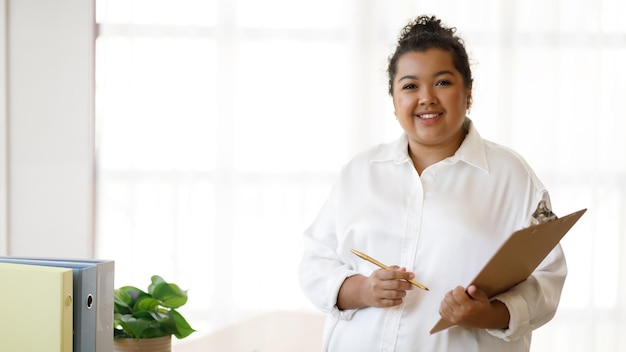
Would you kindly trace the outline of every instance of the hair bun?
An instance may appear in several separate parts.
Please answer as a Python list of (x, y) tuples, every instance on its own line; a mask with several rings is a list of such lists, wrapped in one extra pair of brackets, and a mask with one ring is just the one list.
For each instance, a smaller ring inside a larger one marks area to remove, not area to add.
[(441, 20), (433, 16), (422, 15), (418, 17), (404, 27), (401, 32), (398, 41), (401, 42), (413, 37), (434, 36), (454, 36), (456, 29), (453, 27), (449, 28), (442, 25)]

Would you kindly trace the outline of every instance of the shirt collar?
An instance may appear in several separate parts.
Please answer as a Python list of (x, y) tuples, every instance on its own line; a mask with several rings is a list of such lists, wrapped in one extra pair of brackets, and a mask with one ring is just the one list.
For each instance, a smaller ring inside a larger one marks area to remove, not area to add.
[[(464, 127), (468, 129), (467, 135), (459, 148), (453, 156), (447, 159), (446, 163), (453, 163), (457, 161), (461, 161), (485, 171), (490, 172), (483, 141), (471, 120), (467, 117)], [(392, 161), (397, 164), (409, 161), (408, 148), (408, 136), (404, 132), (401, 137), (395, 141), (381, 146), (378, 150), (369, 161), (375, 162), (380, 161)]]

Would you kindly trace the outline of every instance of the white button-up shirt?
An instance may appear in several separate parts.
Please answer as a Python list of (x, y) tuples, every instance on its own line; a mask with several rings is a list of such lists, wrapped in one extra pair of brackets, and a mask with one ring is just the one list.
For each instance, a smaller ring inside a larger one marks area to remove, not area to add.
[[(510, 313), (509, 328), (502, 330), (483, 330), (456, 326), (431, 335), (429, 331), (440, 317), (438, 311), (445, 294), (458, 285), (465, 286), (473, 279), (499, 247), (513, 232), (529, 225), (532, 214), (541, 199), (549, 201), (548, 193), (524, 159), (510, 149), (482, 139), (471, 122), (467, 136), (455, 154), (425, 169), (420, 177), (417, 173), (408, 154), (408, 143), (406, 135), (392, 143), (380, 145), (358, 155), (343, 168), (327, 200), (316, 219), (304, 233), (304, 254), (299, 270), (301, 286), (306, 296), (321, 310), (329, 313), (324, 332), (324, 350), (334, 352), (403, 351), (529, 351), (531, 331), (549, 321), (555, 313), (567, 271), (564, 257), (560, 245), (555, 248), (528, 279), (506, 292), (495, 297), (506, 305)], [(359, 250), (388, 265), (397, 265), (415, 273), (415, 280), (427, 286), (430, 290), (411, 289), (400, 306), (389, 308), (368, 308), (340, 311), (336, 306), (338, 292), (345, 278), (357, 274), (367, 276), (379, 268), (351, 253), (351, 249)]]

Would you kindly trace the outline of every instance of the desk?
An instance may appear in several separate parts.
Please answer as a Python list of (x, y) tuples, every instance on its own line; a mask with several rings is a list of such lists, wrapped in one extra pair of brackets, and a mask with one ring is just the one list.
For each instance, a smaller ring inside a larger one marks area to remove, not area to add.
[(326, 317), (322, 314), (299, 312), (271, 312), (242, 322), (202, 336), (180, 340), (173, 347), (173, 352), (317, 352), (321, 351), (323, 325)]

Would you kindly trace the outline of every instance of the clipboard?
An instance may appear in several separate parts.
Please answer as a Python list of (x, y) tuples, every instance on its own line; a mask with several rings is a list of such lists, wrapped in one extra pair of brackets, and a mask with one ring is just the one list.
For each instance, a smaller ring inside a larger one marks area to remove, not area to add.
[[(470, 284), (466, 286), (475, 285), (485, 292), (490, 298), (505, 291), (526, 280), (545, 258), (556, 246), (562, 238), (573, 226), (587, 210), (586, 208), (559, 218), (547, 207), (545, 201), (541, 201), (533, 215), (533, 224), (526, 228), (516, 231), (505, 241)], [(453, 326), (455, 325), (441, 318), (430, 331), (430, 335)]]

